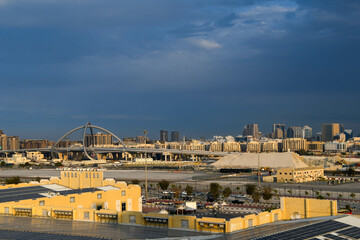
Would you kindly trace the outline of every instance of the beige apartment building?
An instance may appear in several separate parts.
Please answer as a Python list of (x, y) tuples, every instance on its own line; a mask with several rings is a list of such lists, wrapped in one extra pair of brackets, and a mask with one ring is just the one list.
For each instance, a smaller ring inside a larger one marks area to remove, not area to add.
[(270, 141), (266, 142), (263, 142), (262, 145), (262, 152), (278, 152), (279, 148), (279, 143), (275, 141)]
[(236, 142), (227, 142), (223, 144), (223, 151), (226, 152), (240, 152), (241, 150), (241, 148), (240, 143)]
[(320, 178), (324, 178), (324, 171), (323, 167), (309, 167), (305, 168), (283, 168), (278, 170), (277, 173), (277, 182), (281, 182), (298, 183), (315, 181)]
[(293, 151), (297, 151), (302, 149), (307, 150), (308, 146), (307, 141), (306, 139), (298, 138), (292, 138), (290, 139), (286, 139), (282, 140), (282, 150), (285, 151), (289, 151), (287, 150)]
[(260, 152), (261, 150), (261, 144), (260, 142), (252, 141), (248, 143), (247, 146), (247, 152)]
[(223, 144), (221, 143), (216, 142), (212, 142), (210, 146), (210, 151), (214, 151), (221, 152), (223, 149)]

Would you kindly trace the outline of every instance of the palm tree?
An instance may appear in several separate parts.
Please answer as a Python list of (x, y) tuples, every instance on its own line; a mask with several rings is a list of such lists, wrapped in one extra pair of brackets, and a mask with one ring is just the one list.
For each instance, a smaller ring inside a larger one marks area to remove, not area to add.
[(146, 130), (143, 131), (145, 144), (146, 144), (148, 131)]

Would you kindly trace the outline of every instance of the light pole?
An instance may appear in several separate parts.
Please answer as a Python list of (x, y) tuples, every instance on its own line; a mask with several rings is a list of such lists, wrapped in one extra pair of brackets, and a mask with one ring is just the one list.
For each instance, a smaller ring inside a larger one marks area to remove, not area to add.
[[(145, 199), (147, 202), (148, 196), (148, 183), (147, 179), (148, 181), (147, 176), (147, 156), (145, 156)], [(147, 130), (144, 130), (144, 140), (146, 146), (146, 140), (148, 132)]]
[(258, 188), (260, 188), (260, 152), (258, 152)]
[(64, 139), (66, 140), (67, 154), (67, 161), (69, 161), (69, 138), (67, 137)]

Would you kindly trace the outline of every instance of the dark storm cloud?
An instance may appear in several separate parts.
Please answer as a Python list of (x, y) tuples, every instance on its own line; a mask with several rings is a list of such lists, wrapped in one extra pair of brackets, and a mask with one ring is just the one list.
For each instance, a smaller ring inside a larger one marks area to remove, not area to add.
[[(180, 130), (194, 136), (220, 134), (239, 134), (245, 123), (258, 122), (263, 131), (268, 131), (272, 122), (284, 122), (288, 124), (310, 124), (319, 130), (321, 122), (340, 121), (359, 132), (360, 126), (357, 121), (360, 115), (353, 112), (353, 103), (360, 100), (356, 90), (360, 87), (359, 76), (360, 7), (358, 1), (214, 1), (126, 1), (110, 0), (106, 1), (90, 0), (86, 1), (0, 0), (0, 80), (2, 84), (0, 99), (1, 127), (12, 135), (46, 134), (50, 137), (61, 135), (67, 129), (93, 118), (100, 125), (119, 130), (121, 136), (137, 134), (143, 128), (149, 129), (155, 138), (157, 130), (164, 128)], [(57, 126), (55, 131), (49, 126)]]

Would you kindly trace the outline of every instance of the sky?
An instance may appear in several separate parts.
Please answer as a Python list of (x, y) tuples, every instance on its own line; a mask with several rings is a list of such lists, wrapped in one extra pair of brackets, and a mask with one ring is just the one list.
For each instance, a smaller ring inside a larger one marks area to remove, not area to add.
[(154, 0), (150, 1), (128, 0), (0, 0), (0, 127), (8, 135), (14, 135), (23, 138), (48, 138), (55, 141), (69, 130), (89, 122), (114, 132), (119, 138), (141, 135), (144, 129), (148, 129), (150, 138), (158, 138), (160, 129), (179, 131), (181, 135), (193, 137), (220, 135), (240, 135), (245, 124), (258, 123), (263, 134), (270, 132), (272, 123), (284, 123), (288, 126), (300, 126), (309, 125), (319, 132), (322, 123), (338, 122), (360, 134), (359, 88), (360, 83), (360, 2), (356, 0), (290, 0), (284, 1), (258, 0)]

